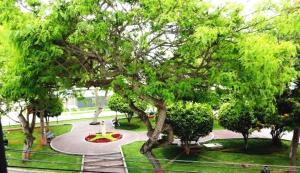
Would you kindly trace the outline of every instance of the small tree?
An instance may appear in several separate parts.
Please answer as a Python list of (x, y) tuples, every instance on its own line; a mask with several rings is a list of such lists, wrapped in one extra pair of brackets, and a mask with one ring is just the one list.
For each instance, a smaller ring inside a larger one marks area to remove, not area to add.
[(186, 154), (190, 154), (190, 145), (191, 141), (197, 141), (200, 137), (208, 135), (212, 131), (213, 125), (213, 113), (211, 108), (209, 105), (196, 103), (180, 103), (175, 104), (167, 110), (167, 123), (171, 124), (174, 131), (174, 134), (180, 138), (181, 142)]
[(248, 139), (250, 132), (251, 134), (250, 130), (254, 127), (255, 127), (255, 119), (251, 110), (245, 106), (237, 103), (225, 103), (225, 104), (221, 106), (219, 113), (219, 121), (220, 125), (229, 130), (242, 134), (244, 139), (244, 147), (246, 151), (248, 147)]
[[(52, 96), (54, 97), (49, 98), (49, 100), (48, 100), (46, 108), (44, 112), (44, 118), (46, 123), (45, 126), (45, 131), (48, 132), (49, 130), (49, 118), (52, 117), (58, 117), (63, 111), (63, 104), (60, 98), (56, 96)], [(40, 119), (40, 114), (38, 114), (38, 115)]]
[[(286, 125), (286, 118), (285, 113), (281, 114), (283, 113), (279, 112), (278, 101), (277, 102), (277, 111), (275, 111), (271, 108), (273, 107), (263, 107), (265, 108), (255, 107), (253, 110), (253, 114), (256, 120), (256, 127), (254, 127), (258, 130), (264, 128), (269, 128), (271, 129), (270, 133), (272, 137), (272, 144), (275, 145), (280, 145), (281, 143), (281, 138)], [(274, 105), (269, 105), (272, 106)]]
[(265, 115), (265, 119), (266, 127), (269, 127), (271, 130), (270, 135), (271, 133), (272, 139), (272, 144), (275, 145), (280, 145), (281, 143), (281, 138), (283, 134), (283, 132), (287, 126), (287, 115), (285, 114), (281, 114), (277, 112), (276, 113), (270, 114)]
[(280, 97), (277, 101), (277, 105), (278, 111), (283, 116), (285, 125), (291, 129), (293, 129), (293, 135), (291, 143), (291, 150), (289, 155), (290, 159), (290, 165), (289, 172), (293, 173), (296, 172), (297, 158), (297, 153), (299, 141), (300, 131), (300, 102), (299, 98), (300, 94), (299, 85), (299, 79), (296, 80), (298, 81), (294, 83), (298, 86), (291, 90), (290, 88), (285, 91)]
[[(112, 110), (117, 112), (124, 113), (128, 121), (128, 123), (130, 123), (132, 118), (134, 114), (134, 113), (131, 109), (127, 100), (123, 98), (119, 95), (115, 93), (109, 99), (108, 103), (108, 107)], [(140, 109), (144, 111), (145, 111), (147, 107), (146, 103), (139, 101), (138, 102), (135, 98), (135, 105)]]

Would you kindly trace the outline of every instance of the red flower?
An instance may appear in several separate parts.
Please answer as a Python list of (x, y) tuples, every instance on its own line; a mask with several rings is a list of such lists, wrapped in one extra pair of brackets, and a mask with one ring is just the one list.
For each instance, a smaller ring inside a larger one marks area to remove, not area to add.
[(98, 138), (100, 139), (96, 139), (94, 142), (98, 143), (102, 143), (111, 142), (111, 140), (106, 138)]
[(102, 134), (100, 133), (96, 133), (96, 135), (92, 134), (93, 135), (89, 135), (86, 137), (85, 138), (86, 141), (96, 143), (105, 143), (114, 141), (122, 138), (122, 135), (118, 133), (109, 132), (106, 134), (111, 134), (111, 137), (115, 138), (113, 140), (111, 139), (106, 138), (98, 136), (100, 137), (98, 139), (97, 134)]
[(122, 137), (122, 135), (118, 133), (114, 134), (112, 134), (112, 137), (117, 139), (121, 139)]
[(85, 140), (87, 141), (91, 140), (91, 139), (96, 137), (96, 135), (90, 135), (86, 137)]

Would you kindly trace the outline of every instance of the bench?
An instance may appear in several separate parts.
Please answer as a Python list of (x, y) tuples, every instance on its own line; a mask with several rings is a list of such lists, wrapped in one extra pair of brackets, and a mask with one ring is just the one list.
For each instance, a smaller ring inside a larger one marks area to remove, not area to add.
[(115, 127), (115, 128), (120, 126), (120, 124), (118, 120), (116, 121), (114, 118), (112, 121), (112, 126)]
[(7, 139), (5, 131), (3, 133), (3, 142), (5, 146), (8, 146), (8, 139)]
[(55, 137), (53, 133), (50, 131), (49, 130), (46, 134), (47, 140), (49, 142)]
[(8, 141), (5, 137), (3, 140), (5, 146), (8, 146)]

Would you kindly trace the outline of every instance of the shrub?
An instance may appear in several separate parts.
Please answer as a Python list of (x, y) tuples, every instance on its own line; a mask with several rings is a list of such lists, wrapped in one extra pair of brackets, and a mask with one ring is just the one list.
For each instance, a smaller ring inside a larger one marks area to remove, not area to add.
[[(128, 121), (129, 124), (134, 114), (134, 112), (130, 109), (129, 104), (127, 100), (123, 98), (119, 95), (115, 93), (109, 98), (108, 105), (108, 107), (112, 110), (117, 112), (124, 113)], [(135, 100), (135, 105), (140, 109), (144, 111), (146, 110), (147, 106), (147, 104), (141, 101), (139, 101)]]
[(250, 132), (250, 130), (256, 126), (256, 121), (253, 115), (253, 111), (249, 108), (241, 104), (233, 103), (225, 103), (225, 104), (221, 106), (219, 113), (219, 121), (220, 125), (227, 129), (235, 132), (240, 133), (243, 135), (245, 145), (244, 146), (245, 150), (247, 150), (248, 146), (248, 139)]
[(213, 125), (213, 113), (211, 108), (209, 105), (196, 103), (181, 103), (181, 102), (173, 105), (168, 109), (167, 114), (167, 123), (171, 124), (175, 135), (180, 138), (181, 142), (186, 154), (190, 154), (190, 145), (191, 141), (197, 141), (200, 137), (208, 135), (212, 131)]

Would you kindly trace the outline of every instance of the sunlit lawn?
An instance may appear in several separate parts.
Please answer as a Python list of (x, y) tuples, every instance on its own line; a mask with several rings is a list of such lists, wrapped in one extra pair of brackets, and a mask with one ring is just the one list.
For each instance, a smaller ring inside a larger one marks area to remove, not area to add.
[[(147, 129), (144, 123), (137, 117), (133, 117), (130, 123), (128, 123), (127, 119), (123, 118), (118, 120), (120, 121), (119, 122), (120, 126), (116, 128), (125, 130), (140, 131), (146, 131)], [(224, 129), (221, 125), (220, 126), (217, 120), (214, 120), (214, 125), (213, 129), (216, 130), (220, 130)], [(155, 118), (153, 118), (149, 120), (152, 122), (150, 123), (155, 124)]]
[[(163, 148), (155, 149), (154, 154), (160, 159), (169, 159), (160, 161), (164, 169), (171, 171), (182, 171), (186, 172), (193, 171), (208, 173), (258, 173), (262, 167), (262, 165), (288, 165), (289, 161), (288, 155), (289, 151), (289, 142), (285, 141), (281, 147), (273, 147), (270, 140), (258, 139), (250, 139), (249, 148), (248, 152), (244, 152), (243, 147), (243, 141), (238, 139), (232, 139), (230, 140), (218, 140), (212, 141), (223, 144), (224, 148), (220, 150), (209, 150), (203, 147), (194, 151), (193, 155), (187, 156), (182, 152), (182, 149), (174, 145), (168, 146)], [(147, 159), (138, 152), (143, 142), (136, 142), (134, 143), (123, 146), (123, 149), (128, 167), (130, 172), (134, 173), (147, 172), (152, 168)], [(277, 168), (271, 167), (271, 173), (282, 173), (284, 172), (283, 168)], [(174, 160), (196, 161), (191, 163), (178, 162)], [(250, 164), (261, 164), (258, 166), (248, 165)], [(300, 151), (298, 151), (299, 157), (300, 155)], [(300, 159), (297, 163), (300, 164)]]
[[(123, 118), (119, 119), (119, 122), (120, 126), (115, 128), (120, 129), (126, 130), (139, 131), (146, 131), (147, 129), (145, 124), (137, 117), (134, 117), (132, 118), (130, 123), (127, 122), (129, 121), (125, 118)], [(153, 118), (149, 120), (152, 122), (150, 123), (155, 124), (155, 119)]]
[[(31, 161), (26, 162), (22, 162), (20, 159), (22, 158), (22, 151), (24, 139), (24, 136), (21, 130), (8, 131), (6, 134), (9, 142), (6, 154), (8, 161), (8, 165), (11, 166), (37, 167), (42, 168), (47, 168), (68, 169), (77, 170), (77, 172), (80, 172), (81, 162), (81, 156), (69, 155), (59, 153), (53, 150), (48, 146), (42, 146), (40, 143), (40, 129), (36, 128), (34, 133), (35, 139), (32, 151), (33, 150)], [(69, 132), (71, 128), (71, 125), (62, 125), (58, 126), (54, 126), (50, 127), (51, 131), (57, 136)], [(58, 170), (54, 172), (59, 172)], [(57, 163), (50, 163), (55, 162)]]

